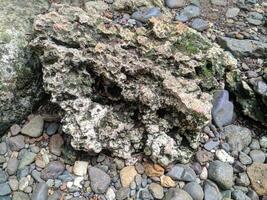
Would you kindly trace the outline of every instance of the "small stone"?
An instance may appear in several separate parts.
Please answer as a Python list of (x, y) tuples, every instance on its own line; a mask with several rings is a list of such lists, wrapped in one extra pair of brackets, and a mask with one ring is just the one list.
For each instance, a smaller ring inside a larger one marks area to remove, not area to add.
[(236, 190), (232, 192), (233, 199), (236, 200), (250, 200), (250, 198), (240, 190)]
[(137, 162), (135, 165), (135, 168), (139, 175), (140, 173), (142, 175), (145, 171), (144, 166), (140, 163)]
[(46, 131), (47, 135), (52, 136), (50, 135), (54, 135), (57, 131), (59, 126), (58, 123), (50, 123), (47, 128)]
[(43, 118), (39, 115), (38, 115), (33, 118), (22, 128), (21, 133), (28, 136), (33, 137), (37, 137), (41, 136), (43, 129), (44, 122)]
[(47, 200), (48, 198), (48, 187), (46, 183), (44, 182), (40, 183), (39, 182), (33, 192), (32, 197), (31, 195), (31, 200)]
[(27, 177), (22, 177), (19, 181), (19, 190), (24, 191), (25, 188), (29, 186), (29, 181)]
[(89, 177), (91, 182), (91, 186), (92, 190), (96, 193), (101, 194), (105, 193), (110, 184), (111, 180), (110, 176), (102, 170), (95, 167), (89, 167)]
[(248, 197), (252, 200), (259, 200), (259, 197), (255, 191), (250, 189), (247, 194)]
[(164, 194), (162, 186), (156, 183), (151, 183), (149, 186), (149, 190), (154, 198), (157, 199), (162, 199), (164, 196)]
[(149, 177), (159, 177), (163, 175), (164, 173), (164, 168), (157, 164), (145, 163), (144, 166), (146, 175)]
[(249, 154), (255, 164), (255, 162), (260, 163), (264, 163), (266, 158), (265, 155), (265, 153), (263, 151), (259, 150), (251, 150)]
[(117, 169), (120, 170), (125, 166), (124, 163), (125, 162), (121, 159), (115, 158), (114, 161), (116, 164)]
[(7, 173), (10, 175), (14, 175), (16, 172), (18, 168), (19, 162), (17, 158), (12, 158), (12, 157), (8, 160), (7, 165)]
[(77, 161), (74, 163), (73, 172), (76, 176), (85, 176), (87, 173), (87, 171), (89, 163), (85, 161)]
[(57, 135), (53, 135), (50, 139), (49, 146), (49, 151), (55, 155), (58, 156), (62, 155), (61, 154), (61, 148), (64, 143), (64, 141), (61, 135), (59, 134), (55, 134)]
[(231, 8), (229, 8), (226, 13), (226, 17), (229, 18), (234, 18), (239, 14), (240, 10), (239, 8), (235, 7)]
[(5, 142), (1, 142), (0, 145), (0, 155), (4, 155), (7, 151), (7, 144)]
[(253, 139), (249, 147), (251, 148), (249, 149), (255, 150), (259, 150), (260, 149), (260, 145), (259, 140), (255, 139)]
[(198, 6), (192, 5), (188, 5), (190, 6), (186, 6), (184, 9), (183, 8), (181, 12), (176, 14), (175, 20), (178, 21), (185, 22), (191, 19), (199, 16), (200, 14), (200, 8)]
[(247, 169), (247, 173), (250, 179), (252, 187), (257, 193), (257, 194), (261, 196), (262, 195), (267, 195), (267, 164), (258, 163), (254, 163), (249, 167)]
[(195, 156), (197, 161), (202, 165), (204, 165), (208, 162), (212, 160), (213, 160), (214, 157), (212, 153), (208, 151), (204, 150), (200, 150), (199, 152), (198, 150)]
[(139, 11), (137, 11), (132, 14), (132, 18), (141, 22), (142, 22), (146, 23), (149, 19), (153, 17), (157, 17), (161, 15), (161, 13), (160, 8), (156, 7), (152, 7), (154, 8), (149, 8)]
[(178, 8), (182, 7), (186, 5), (186, 1), (184, 0), (165, 0), (165, 3), (167, 7), (171, 9)]
[(0, 199), (3, 195), (4, 196), (11, 194), (11, 189), (9, 185), (10, 184), (5, 183), (1, 183), (0, 186)]
[(19, 125), (15, 124), (13, 124), (10, 128), (11, 135), (14, 136), (18, 135), (20, 133), (21, 129), (21, 127)]
[(209, 180), (206, 180), (204, 183), (204, 192), (205, 200), (221, 200), (222, 198), (220, 191), (216, 184)]
[(165, 196), (165, 199), (168, 200), (193, 200), (193, 198), (185, 191), (181, 189), (177, 188), (173, 188), (169, 189)]
[(202, 188), (198, 183), (194, 182), (189, 182), (191, 183), (187, 183), (184, 187), (183, 190), (184, 190), (195, 200), (203, 200), (204, 196), (204, 193)]
[(76, 177), (74, 180), (73, 184), (75, 184), (73, 185), (79, 188), (82, 188), (83, 187), (82, 184), (81, 184), (84, 179), (84, 177)]
[(51, 179), (55, 179), (64, 172), (65, 168), (65, 166), (62, 162), (58, 161), (53, 161), (48, 164), (44, 170), (42, 170), (41, 174), (41, 178), (45, 180)]
[(18, 169), (21, 170), (25, 168), (27, 166), (34, 162), (36, 155), (36, 154), (29, 151), (26, 151), (23, 155), (23, 156), (19, 163)]
[(261, 136), (259, 143), (260, 141), (260, 146), (265, 149), (267, 149), (267, 136), (263, 136), (262, 138)]
[(247, 20), (249, 23), (257, 26), (262, 24), (263, 16), (263, 15), (257, 12), (249, 12), (248, 15)]
[(194, 162), (191, 166), (191, 167), (195, 172), (197, 175), (201, 174), (202, 170), (202, 168), (200, 164), (198, 163), (200, 162)]
[(3, 183), (7, 181), (8, 177), (6, 173), (3, 169), (0, 168), (0, 183)]
[(227, 0), (211, 0), (211, 2), (213, 5), (220, 6), (226, 6), (227, 4)]
[(140, 187), (142, 182), (142, 176), (139, 174), (138, 173), (135, 177), (135, 182), (138, 187)]
[(30, 200), (30, 199), (29, 195), (23, 192), (14, 192), (13, 195), (12, 200)]
[(239, 173), (239, 178), (236, 179), (236, 183), (241, 186), (249, 186), (250, 185), (250, 181), (247, 174), (244, 172), (243, 173)]
[(252, 160), (248, 155), (243, 152), (240, 152), (239, 155), (239, 159), (242, 164), (247, 165), (252, 164)]
[(202, 170), (201, 174), (200, 175), (200, 179), (205, 180), (208, 178), (208, 171), (206, 167), (205, 166)]
[(160, 177), (160, 182), (162, 186), (168, 188), (175, 187), (176, 185), (176, 184), (172, 179), (171, 177), (163, 175), (163, 176)]
[(218, 147), (220, 143), (220, 141), (218, 140), (209, 140), (204, 146), (205, 149), (209, 151), (211, 151), (213, 149)]
[(128, 198), (128, 194), (130, 193), (130, 189), (128, 188), (123, 187), (119, 189), (116, 193), (116, 199), (119, 200), (124, 200)]
[(150, 193), (148, 189), (143, 189), (145, 190), (141, 190), (140, 194), (140, 198), (143, 199), (148, 200), (152, 200), (153, 198), (152, 194)]
[(207, 21), (200, 18), (196, 18), (195, 20), (194, 18), (191, 24), (191, 27), (196, 30), (201, 32), (209, 28), (209, 23)]
[(129, 187), (132, 182), (134, 181), (135, 177), (137, 174), (137, 172), (134, 166), (126, 166), (128, 167), (124, 167), (120, 172), (120, 178), (122, 186), (123, 187)]
[(196, 179), (196, 175), (193, 169), (185, 165), (180, 164), (176, 164), (178, 165), (173, 166), (169, 172), (168, 171), (167, 176), (169, 176), (173, 179), (176, 180), (189, 181), (189, 182), (197, 180)]
[(9, 182), (9, 185), (12, 191), (15, 191), (19, 189), (19, 183), (17, 179), (16, 180), (16, 176), (15, 178), (10, 178), (8, 184)]
[(234, 163), (234, 158), (228, 154), (225, 150), (221, 149), (217, 150), (216, 150), (215, 154), (218, 159), (223, 162), (226, 162), (231, 164)]
[(108, 188), (106, 193), (105, 196), (106, 200), (115, 200), (116, 199), (116, 195), (113, 189), (112, 188)]
[(8, 143), (11, 151), (19, 151), (25, 147), (24, 136), (20, 135), (16, 135), (18, 136), (11, 137), (8, 139)]
[(230, 189), (233, 185), (233, 170), (232, 166), (227, 163), (222, 162), (217, 160), (210, 163), (208, 170), (208, 177), (212, 180), (216, 182), (221, 188), (226, 189)]
[(31, 174), (35, 181), (39, 182), (37, 183), (44, 182), (43, 178), (42, 180), (41, 177), (41, 173), (39, 171), (35, 170), (34, 169), (31, 173)]

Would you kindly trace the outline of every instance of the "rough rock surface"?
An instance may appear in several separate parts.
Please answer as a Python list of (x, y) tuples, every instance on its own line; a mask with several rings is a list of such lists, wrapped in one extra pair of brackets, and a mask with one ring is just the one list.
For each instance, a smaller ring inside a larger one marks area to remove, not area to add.
[(19, 121), (25, 117), (32, 109), (34, 104), (40, 96), (41, 91), (39, 82), (41, 78), (41, 73), (40, 66), (36, 58), (34, 58), (27, 47), (30, 36), (33, 17), (43, 9), (48, 9), (48, 4), (47, 0), (42, 0), (38, 1), (32, 0), (24, 0), (20, 1), (14, 0), (1, 0), (0, 5), (1, 9), (0, 14), (1, 21), (0, 22), (0, 134), (4, 132), (12, 122)]
[(113, 23), (112, 19), (100, 12), (105, 12), (103, 5), (99, 11), (90, 2), (90, 6), (85, 5), (85, 10), (77, 7), (54, 5), (47, 14), (40, 15), (35, 19), (34, 28), (36, 37), (31, 44), (40, 57), (43, 67), (44, 90), (52, 95), (51, 100), (59, 105), (65, 112), (63, 120), (63, 130), (72, 136), (72, 145), (77, 149), (97, 153), (104, 149), (109, 150), (112, 154), (126, 159), (131, 158), (131, 154), (143, 150), (155, 162), (166, 165), (173, 161), (187, 162), (198, 145), (200, 129), (211, 120), (211, 91), (218, 88), (223, 77), (225, 69), (233, 67), (236, 63), (234, 59), (216, 45), (212, 45), (209, 41), (193, 30), (180, 23), (171, 23), (164, 14), (157, 18), (151, 18), (146, 27), (129, 27)]

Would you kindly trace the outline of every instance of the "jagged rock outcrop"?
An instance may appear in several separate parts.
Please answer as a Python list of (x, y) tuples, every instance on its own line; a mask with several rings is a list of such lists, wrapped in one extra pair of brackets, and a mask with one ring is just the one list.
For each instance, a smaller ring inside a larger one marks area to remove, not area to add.
[(173, 23), (162, 15), (158, 18), (153, 18), (143, 27), (128, 26), (113, 21), (113, 17), (102, 7), (92, 6), (93, 2), (89, 2), (84, 9), (63, 5), (54, 4), (48, 13), (38, 16), (34, 23), (36, 38), (32, 41), (31, 46), (40, 57), (43, 67), (43, 77), (45, 91), (51, 94), (51, 101), (58, 104), (65, 112), (62, 120), (64, 131), (72, 136), (72, 145), (77, 149), (98, 153), (102, 150), (108, 150), (114, 155), (127, 159), (131, 158), (132, 154), (143, 151), (155, 162), (166, 165), (173, 161), (187, 162), (198, 145), (201, 128), (211, 121), (211, 109), (212, 91), (220, 86), (226, 68), (231, 68), (235, 66), (235, 60), (216, 45), (212, 44), (198, 33), (180, 23)]
[(44, 0), (37, 1), (33, 0), (24, 0), (20, 1), (14, 0), (1, 0), (0, 5), (1, 9), (0, 14), (1, 21), (0, 22), (0, 136), (7, 129), (10, 123), (18, 121), (24, 118), (32, 109), (35, 102), (39, 99), (41, 91), (41, 85), (38, 83), (41, 78), (41, 69), (39, 64), (27, 47), (31, 32), (33, 19), (37, 13), (40, 13), (44, 9), (48, 9), (48, 2)]

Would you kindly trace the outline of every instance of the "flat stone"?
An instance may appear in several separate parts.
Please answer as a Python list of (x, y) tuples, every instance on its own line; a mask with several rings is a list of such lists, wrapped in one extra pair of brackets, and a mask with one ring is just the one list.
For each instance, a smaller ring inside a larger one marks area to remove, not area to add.
[(226, 125), (230, 125), (233, 121), (234, 117), (234, 108), (233, 103), (229, 101), (229, 92), (226, 90), (220, 90), (216, 91), (213, 97), (212, 120), (213, 119), (214, 124), (221, 129), (222, 129), (222, 127)]
[(247, 173), (250, 179), (252, 187), (256, 191), (258, 195), (262, 196), (263, 195), (267, 195), (267, 164), (258, 163), (254, 163), (249, 167), (247, 169)]
[(205, 200), (221, 200), (222, 198), (221, 194), (219, 189), (215, 183), (209, 180), (206, 180), (204, 183), (204, 192)]
[(200, 18), (195, 18), (197, 19), (193, 19), (191, 25), (192, 28), (196, 30), (201, 32), (208, 29), (209, 28), (209, 24), (208, 21), (204, 20)]
[(42, 170), (41, 174), (41, 178), (45, 180), (51, 179), (55, 179), (64, 172), (65, 168), (65, 166), (62, 162), (58, 161), (53, 161), (48, 164), (44, 170)]
[(3, 169), (0, 168), (0, 184), (6, 182), (8, 178), (7, 174), (6, 173)]
[(191, 183), (187, 183), (183, 188), (183, 190), (184, 190), (195, 200), (203, 200), (204, 196), (204, 193), (202, 188), (198, 183), (194, 182), (189, 182)]
[(29, 195), (23, 192), (14, 192), (13, 195), (12, 200), (30, 200), (30, 199)]
[(179, 164), (176, 165), (171, 168), (171, 169), (166, 175), (171, 177), (174, 180), (189, 181), (189, 182), (197, 180), (196, 179), (196, 175), (193, 169), (185, 165)]
[(210, 151), (215, 148), (219, 146), (220, 145), (220, 141), (218, 140), (209, 140), (204, 146), (205, 149), (209, 151)]
[(11, 194), (11, 189), (9, 185), (7, 184), (9, 183), (1, 183), (0, 186), (0, 199), (3, 195), (4, 196)]
[(59, 127), (59, 124), (57, 123), (50, 123), (47, 128), (46, 131), (47, 135), (51, 136), (55, 134), (57, 131)]
[(212, 180), (216, 182), (222, 189), (230, 189), (233, 185), (233, 170), (232, 166), (227, 163), (222, 162), (217, 160), (210, 163), (208, 170), (208, 177)]
[(28, 136), (33, 137), (38, 137), (42, 135), (43, 128), (44, 122), (44, 121), (42, 117), (43, 116), (38, 115), (36, 116), (32, 119), (22, 128), (21, 133)]
[(262, 24), (263, 16), (263, 15), (257, 12), (249, 12), (248, 15), (247, 20), (249, 23), (257, 26)]
[(252, 141), (249, 147), (251, 148), (249, 149), (255, 150), (259, 150), (260, 148), (260, 144), (259, 140), (255, 139), (252, 139)]
[(165, 0), (165, 3), (167, 7), (171, 9), (178, 8), (182, 7), (186, 5), (186, 1), (184, 0)]
[(34, 162), (36, 155), (36, 154), (29, 151), (26, 151), (23, 155), (19, 163), (18, 169), (21, 170), (25, 168), (27, 166)]
[(61, 150), (63, 143), (64, 145), (64, 141), (61, 135), (59, 134), (55, 134), (57, 135), (53, 135), (50, 139), (49, 144), (49, 151), (55, 155), (58, 156), (62, 155), (61, 154), (62, 148)]
[(116, 193), (116, 199), (119, 200), (123, 200), (127, 199), (129, 192), (130, 194), (130, 190), (127, 186), (127, 188), (123, 187), (119, 189)]
[(91, 187), (94, 192), (98, 194), (102, 194), (105, 193), (110, 184), (111, 180), (110, 176), (105, 172), (102, 170), (95, 167), (89, 167), (89, 176), (91, 183)]
[(32, 197), (31, 195), (31, 200), (47, 200), (48, 198), (48, 187), (46, 183), (44, 182), (40, 183), (39, 182), (33, 192)]
[(0, 155), (4, 155), (7, 151), (7, 144), (5, 142), (1, 142), (0, 145)]
[(259, 150), (251, 150), (249, 154), (253, 161), (255, 164), (255, 162), (260, 163), (264, 163), (266, 158), (265, 153), (263, 151)]
[(20, 135), (16, 135), (18, 136), (11, 137), (8, 139), (8, 143), (11, 151), (19, 151), (25, 147), (24, 136)]
[(248, 129), (247, 128), (234, 125), (229, 125), (224, 128), (224, 133), (226, 140), (230, 146), (232, 151), (236, 151), (237, 152), (241, 151), (250, 144), (252, 139), (251, 135), (251, 131)]
[(234, 8), (229, 8), (226, 13), (226, 17), (229, 18), (235, 18), (237, 15), (238, 17), (238, 15), (240, 11), (240, 9), (236, 7), (232, 7)]
[(188, 5), (190, 6), (187, 6), (183, 9), (182, 9), (180, 13), (178, 12), (175, 17), (175, 20), (178, 21), (185, 22), (191, 19), (199, 16), (200, 14), (200, 8), (198, 6), (192, 5)]
[(247, 165), (252, 164), (252, 160), (248, 155), (243, 152), (240, 152), (239, 155), (239, 159), (242, 164)]
[(236, 200), (251, 200), (245, 193), (240, 190), (236, 190), (232, 192), (233, 199)]
[(234, 163), (234, 157), (230, 156), (225, 150), (221, 149), (217, 150), (216, 150), (215, 154), (218, 159), (223, 162), (226, 162), (231, 164)]
[(160, 182), (162, 186), (168, 188), (175, 187), (176, 185), (175, 181), (173, 181), (173, 179), (171, 177), (163, 175), (163, 176), (160, 177)]
[(144, 166), (145, 170), (145, 174), (149, 177), (159, 177), (163, 175), (164, 173), (164, 168), (157, 164), (147, 163), (145, 163)]
[(12, 178), (10, 178), (8, 182), (10, 187), (12, 191), (17, 191), (19, 188), (19, 183), (16, 177)]
[(144, 23), (148, 21), (149, 19), (153, 17), (157, 17), (161, 15), (161, 13), (160, 8), (156, 7), (152, 7), (154, 8), (149, 8), (139, 11), (134, 12), (131, 17), (134, 19)]
[(11, 135), (14, 136), (18, 135), (20, 133), (21, 129), (21, 127), (17, 124), (13, 124), (10, 128)]
[(202, 165), (204, 165), (208, 162), (212, 160), (213, 160), (214, 156), (211, 152), (204, 150), (201, 150), (197, 151), (197, 152), (195, 156), (197, 161)]
[(18, 168), (19, 162), (17, 158), (12, 158), (12, 157), (8, 160), (7, 165), (7, 171), (9, 175), (13, 175), (16, 174)]
[(245, 186), (246, 187), (250, 185), (250, 181), (248, 177), (247, 173), (243, 172), (244, 173), (239, 173), (238, 176), (240, 177), (236, 178), (236, 184), (241, 186)]
[(154, 198), (157, 199), (162, 199), (164, 196), (163, 187), (160, 185), (156, 183), (151, 183), (149, 186), (149, 190)]
[(74, 175), (79, 176), (85, 176), (87, 173), (89, 163), (85, 161), (76, 161), (74, 164), (73, 171)]
[(129, 187), (132, 182), (134, 181), (135, 177), (137, 174), (137, 172), (134, 166), (126, 166), (128, 167), (124, 167), (120, 172), (120, 178), (122, 186), (123, 187)]
[(181, 189), (177, 188), (172, 188), (170, 189), (169, 189), (167, 193), (165, 195), (165, 199), (168, 200), (193, 200), (193, 198), (185, 191)]
[(226, 6), (228, 2), (227, 0), (211, 0), (211, 2), (213, 5), (220, 6)]

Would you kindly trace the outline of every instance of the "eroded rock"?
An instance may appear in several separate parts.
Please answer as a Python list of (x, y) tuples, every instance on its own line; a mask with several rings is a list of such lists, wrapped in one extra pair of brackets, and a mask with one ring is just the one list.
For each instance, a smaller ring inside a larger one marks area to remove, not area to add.
[(76, 7), (54, 4), (47, 14), (39, 15), (35, 21), (34, 26), (36, 37), (31, 44), (40, 57), (43, 67), (44, 89), (52, 96), (51, 101), (60, 105), (65, 112), (63, 120), (63, 131), (71, 135), (73, 147), (93, 153), (98, 153), (105, 149), (110, 151), (114, 155), (126, 159), (131, 158), (131, 154), (143, 150), (153, 161), (165, 166), (174, 161), (187, 162), (198, 145), (200, 129), (211, 120), (211, 98), (210, 91), (219, 87), (219, 83), (223, 79), (224, 69), (235, 66), (235, 60), (216, 45), (212, 45), (209, 41), (195, 31), (180, 23), (173, 23), (163, 14), (148, 21), (146, 27), (128, 27), (115, 23), (109, 18), (102, 14), (104, 7), (98, 10), (93, 6), (85, 6), (86, 10)]

